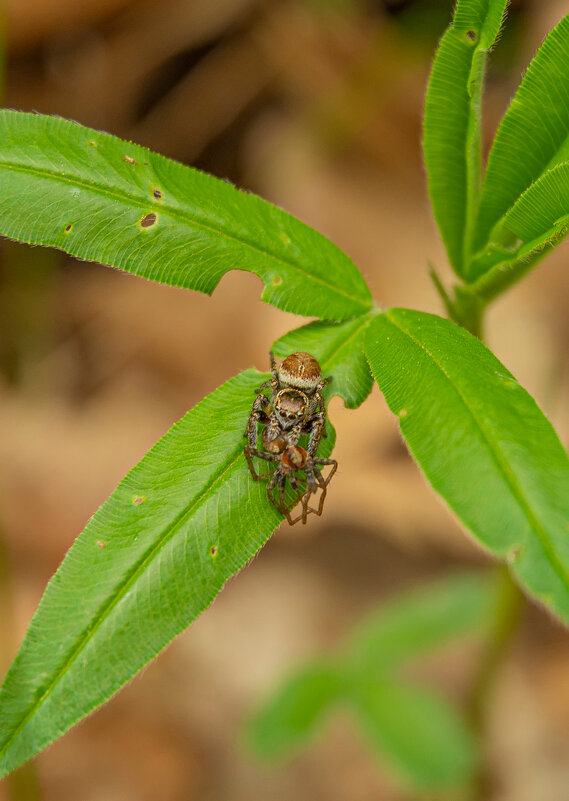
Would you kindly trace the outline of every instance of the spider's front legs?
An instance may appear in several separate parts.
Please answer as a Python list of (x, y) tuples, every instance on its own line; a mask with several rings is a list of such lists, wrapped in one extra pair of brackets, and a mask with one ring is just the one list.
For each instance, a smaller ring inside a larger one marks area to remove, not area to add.
[(319, 446), (322, 436), (325, 435), (325, 413), (321, 411), (316, 413), (311, 416), (308, 422), (309, 438), (307, 448), (307, 452), (310, 458), (314, 458)]
[(273, 392), (277, 391), (279, 387), (278, 370), (275, 359), (274, 354), (270, 351), (271, 369), (271, 379), (267, 380), (259, 387), (255, 389), (255, 392), (258, 393), (265, 389), (269, 389)]
[(264, 394), (260, 393), (256, 397), (249, 417), (244, 435), (247, 439), (247, 446), (251, 449), (256, 448), (257, 440), (257, 425), (259, 421), (264, 424), (269, 421), (270, 408), (270, 404), (267, 398)]

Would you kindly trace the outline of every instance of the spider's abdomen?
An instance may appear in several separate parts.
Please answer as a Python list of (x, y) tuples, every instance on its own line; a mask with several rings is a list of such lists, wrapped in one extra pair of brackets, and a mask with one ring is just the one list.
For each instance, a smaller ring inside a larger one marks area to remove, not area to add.
[(299, 390), (291, 388), (287, 388), (279, 391), (274, 402), (274, 409), (280, 419), (287, 428), (295, 423), (304, 419), (308, 410), (308, 399), (304, 393)]
[(298, 352), (290, 355), (284, 359), (279, 368), (279, 379), (282, 386), (285, 386), (297, 388), (310, 395), (315, 389), (322, 377), (321, 369), (319, 363), (311, 354), (304, 352)]

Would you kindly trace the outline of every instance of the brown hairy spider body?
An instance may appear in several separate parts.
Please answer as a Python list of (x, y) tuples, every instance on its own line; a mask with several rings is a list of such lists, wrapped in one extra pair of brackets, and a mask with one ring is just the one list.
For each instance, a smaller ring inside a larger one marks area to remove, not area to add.
[[(326, 410), (322, 390), (330, 379), (323, 379), (319, 364), (313, 356), (303, 351), (289, 355), (277, 368), (274, 355), (270, 353), (272, 377), (258, 389), (245, 432), (247, 442), (244, 451), (253, 479), (269, 478), (267, 493), (270, 501), (287, 519), (291, 525), (301, 520), (305, 524), (309, 513), (321, 515), (328, 485), (337, 467), (336, 460), (315, 457), (322, 436), (326, 436)], [(276, 469), (262, 474), (257, 474), (252, 460), (253, 456), (276, 463)], [(297, 493), (292, 503), (287, 503), (285, 498), (286, 480)], [(319, 487), (321, 492), (317, 509), (309, 506), (310, 496), (318, 491)], [(308, 444), (306, 450), (297, 444), (301, 434), (308, 434)], [(264, 425), (261, 436), (261, 440), (264, 450), (257, 448), (258, 423)], [(325, 480), (319, 467), (326, 465), (333, 467)], [(300, 502), (302, 507), (300, 515), (293, 519), (290, 513)], [(306, 489), (300, 489), (297, 473), (304, 474)], [(270, 399), (263, 393), (267, 388), (270, 392)]]

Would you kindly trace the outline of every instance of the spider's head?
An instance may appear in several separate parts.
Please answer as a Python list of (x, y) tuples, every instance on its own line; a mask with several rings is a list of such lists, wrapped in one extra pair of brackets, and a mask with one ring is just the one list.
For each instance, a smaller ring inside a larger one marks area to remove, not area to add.
[(276, 413), (283, 428), (288, 429), (305, 418), (308, 410), (309, 402), (305, 393), (297, 389), (291, 388), (280, 389), (274, 400), (274, 408)]
[(279, 368), (278, 373), (279, 381), (281, 388), (292, 388), (300, 390), (304, 395), (311, 395), (315, 390), (322, 378), (322, 374), (320, 366), (318, 362), (311, 354), (304, 352), (298, 352), (290, 355), (284, 359)]

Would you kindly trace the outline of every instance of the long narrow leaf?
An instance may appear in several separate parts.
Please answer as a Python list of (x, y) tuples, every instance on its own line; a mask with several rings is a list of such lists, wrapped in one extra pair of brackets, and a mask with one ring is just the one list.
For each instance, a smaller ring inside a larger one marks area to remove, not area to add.
[(465, 268), (465, 253), (469, 246), (469, 232), (473, 219), (480, 186), (480, 149), (481, 95), (486, 57), (499, 32), (507, 0), (458, 0), (453, 22), (441, 40), (432, 69), (426, 98), (423, 143), (430, 198), (436, 220), (451, 263), (458, 275), (463, 275)]
[(256, 387), (264, 378), (251, 369), (230, 380), (190, 411), (157, 443), (121, 483), (88, 524), (53, 577), (0, 692), (0, 775), (5, 775), (59, 737), (76, 722), (109, 698), (207, 607), (229, 577), (241, 568), (259, 549), (282, 519), (267, 499), (265, 482), (252, 482), (243, 454), (243, 433)]
[(545, 243), (559, 232), (566, 230), (569, 224), (569, 160), (547, 171), (526, 190), (504, 217), (503, 225), (526, 243), (538, 244)]
[(254, 195), (236, 190), (231, 185), (130, 143), (59, 118), (3, 110), (0, 114), (0, 233), (24, 242), (53, 246), (84, 259), (98, 261), (153, 280), (211, 294), (225, 272), (236, 269), (254, 272), (264, 283), (262, 299), (284, 310), (315, 317), (342, 320), (366, 312), (371, 306), (370, 292), (358, 270), (344, 253), (323, 236), (285, 212)]
[[(474, 249), (479, 250), (489, 241), (493, 240), (492, 230), (525, 190), (548, 170), (569, 159), (569, 14), (549, 34), (528, 68), (518, 89), (499, 127), (490, 155), (476, 222)], [(480, 275), (478, 264), (468, 277), (472, 280)]]
[(475, 337), (446, 320), (429, 314), (394, 308), (376, 318), (368, 330), (366, 350), (372, 370), (391, 410), (398, 415), (402, 432), (409, 447), (431, 484), (478, 540), (498, 557), (506, 558), (526, 589), (569, 623), (569, 459), (553, 429), (530, 395), (517, 382), (511, 374)]

